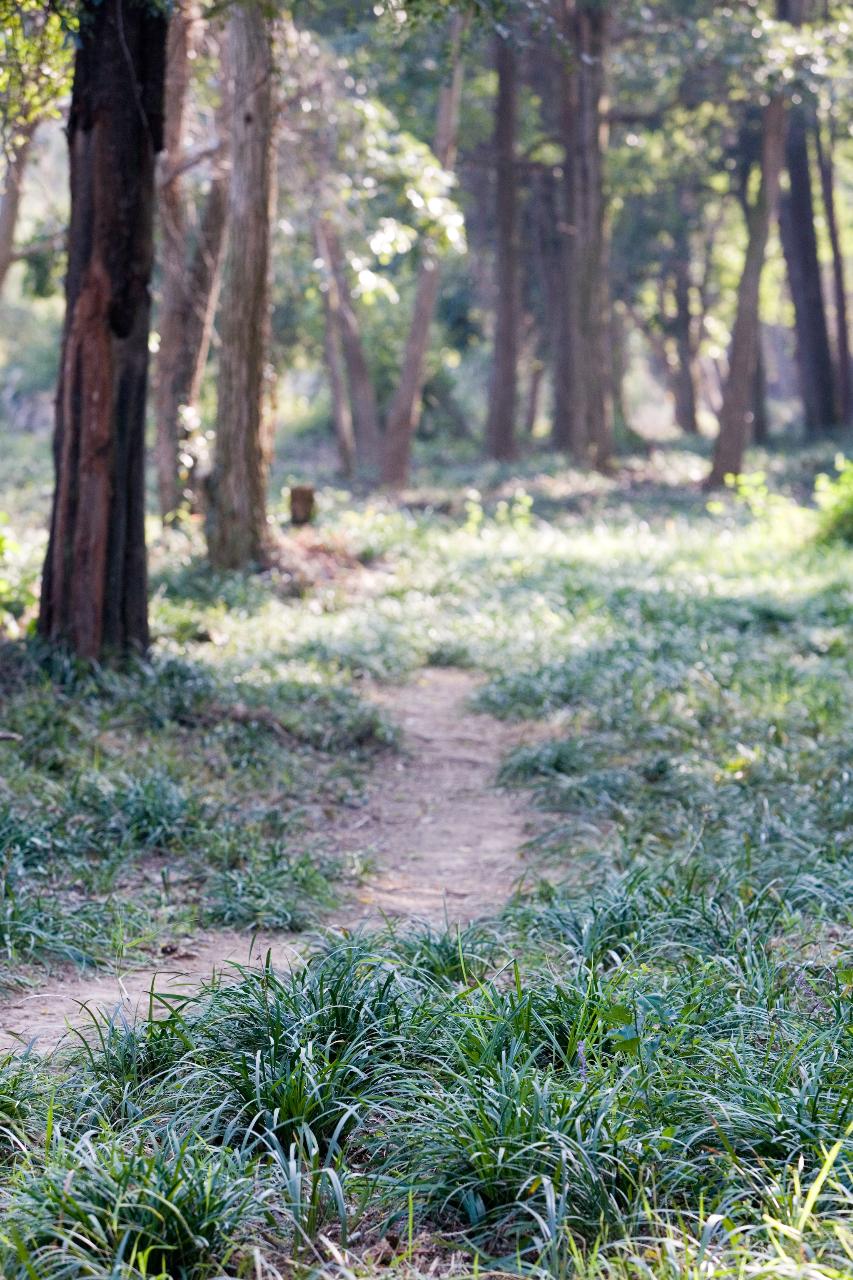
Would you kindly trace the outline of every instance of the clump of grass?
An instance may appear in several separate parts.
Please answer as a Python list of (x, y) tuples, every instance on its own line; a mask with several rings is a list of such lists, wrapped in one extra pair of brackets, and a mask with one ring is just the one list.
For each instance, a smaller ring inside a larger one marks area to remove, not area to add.
[(80, 1277), (96, 1275), (166, 1276), (190, 1280), (224, 1273), (251, 1224), (258, 1220), (260, 1206), (255, 1181), (230, 1154), (207, 1149), (197, 1140), (190, 1145), (167, 1141), (150, 1151), (145, 1143), (98, 1142), (87, 1138), (72, 1147), (62, 1148), (44, 1165), (25, 1170), (12, 1190), (0, 1234), (0, 1262), (7, 1277)]

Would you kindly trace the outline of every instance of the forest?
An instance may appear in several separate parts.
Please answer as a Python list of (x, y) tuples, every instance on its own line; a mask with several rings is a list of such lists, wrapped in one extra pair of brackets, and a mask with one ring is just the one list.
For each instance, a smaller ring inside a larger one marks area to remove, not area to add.
[(0, 1280), (366, 1280), (529, 1276), (534, 1280), (846, 1280), (853, 1275), (853, 180), (853, 11), (826, 0), (0, 0)]

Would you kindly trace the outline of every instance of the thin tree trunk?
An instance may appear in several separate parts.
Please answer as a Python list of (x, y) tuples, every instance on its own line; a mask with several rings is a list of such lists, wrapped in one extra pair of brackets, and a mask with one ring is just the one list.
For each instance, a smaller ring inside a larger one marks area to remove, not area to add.
[(581, 221), (582, 206), (577, 160), (579, 148), (579, 61), (576, 55), (575, 0), (561, 0), (563, 11), (563, 45), (558, 58), (560, 131), (563, 155), (558, 231), (560, 239), (559, 260), (560, 293), (555, 319), (555, 340), (552, 347), (554, 387), (554, 416), (551, 440), (555, 448), (569, 451), (576, 459), (585, 456), (587, 442), (586, 431), (585, 379), (583, 375), (582, 326), (580, 279), (582, 273), (583, 247)]
[(229, 243), (223, 273), (216, 446), (208, 488), (207, 550), (212, 564), (219, 569), (245, 568), (265, 561), (269, 550), (266, 511), (268, 460), (263, 421), (265, 394), (264, 370), (268, 336), (269, 244), (273, 182), (272, 153), (273, 113), (273, 63), (269, 22), (260, 3), (234, 6), (228, 24), (229, 53), (233, 77), (232, 164), (228, 200)]
[(14, 141), (4, 177), (3, 193), (0, 197), (0, 290), (1, 294), (10, 267), (15, 260), (14, 243), (25, 174), (37, 122), (32, 121), (19, 130)]
[(727, 474), (736, 474), (741, 471), (754, 415), (754, 384), (760, 336), (759, 321), (759, 290), (770, 226), (777, 202), (785, 149), (785, 103), (781, 95), (775, 95), (764, 109), (762, 131), (761, 181), (756, 203), (750, 212), (746, 255), (738, 291), (736, 315), (732, 335), (728, 377), (725, 386), (711, 472), (706, 483), (709, 487), (722, 485)]
[(832, 263), (836, 340), (838, 405), (840, 421), (846, 425), (853, 425), (853, 373), (849, 340), (848, 312), (845, 279), (845, 261), (839, 231), (835, 198), (835, 188), (831, 133), (824, 148), (819, 121), (815, 129), (818, 162), (823, 202), (832, 256)]
[(495, 40), (498, 87), (495, 114), (496, 196), (496, 316), (492, 375), (486, 433), (487, 455), (498, 460), (510, 460), (515, 454), (514, 430), (517, 404), (518, 280), (518, 224), (515, 150), (517, 121), (517, 73), (515, 53), (510, 40), (498, 35)]
[(523, 430), (526, 439), (532, 439), (538, 419), (541, 394), (545, 372), (545, 365), (542, 360), (534, 357), (530, 368)]
[(313, 229), (318, 256), (325, 265), (325, 278), (322, 292), (324, 312), (324, 341), (326, 365), (332, 404), (333, 421), (342, 470), (344, 476), (351, 476), (355, 467), (356, 446), (351, 407), (346, 388), (343, 361), (340, 310), (340, 297), (335, 274), (331, 267), (329, 252), (322, 223), (318, 221)]
[(767, 404), (767, 385), (766, 362), (761, 335), (760, 325), (756, 361), (754, 383), (753, 425), (752, 436), (754, 443), (760, 445), (766, 445), (769, 439), (769, 424)]
[(689, 268), (685, 253), (687, 247), (686, 236), (675, 265), (675, 279), (674, 296), (675, 300), (674, 331), (676, 358), (676, 366), (673, 376), (676, 418), (679, 427), (687, 435), (698, 435), (694, 354), (693, 319), (691, 310)]
[(129, 0), (85, 0), (67, 132), (70, 156), (71, 208), (65, 318), (57, 399), (54, 450), (56, 477), (49, 543), (43, 572), (39, 632), (50, 641), (67, 644), (83, 659), (146, 649), (148, 642), (146, 562), (144, 531), (144, 440), (150, 308), (149, 283), (153, 254), (155, 156), (162, 144), (167, 19), (152, 6), (132, 4)]
[(200, 41), (202, 18), (194, 0), (186, 0), (172, 18), (167, 61), (165, 179), (160, 191), (163, 281), (159, 320), (160, 340), (155, 379), (156, 458), (160, 507), (164, 519), (177, 511), (183, 498), (180, 459), (185, 433), (182, 415), (196, 405), (207, 358), (218, 296), (228, 205), (228, 177), (218, 166), (204, 202), (197, 233), (193, 239), (188, 233), (186, 204), (179, 171), (184, 147), (184, 112), (190, 77), (191, 59)]
[(794, 310), (798, 366), (806, 432), (811, 437), (818, 436), (835, 422), (836, 413), (833, 371), (818, 254), (805, 114), (802, 105), (794, 105), (790, 113), (786, 146), (786, 158), (789, 177), (789, 190), (780, 200), (780, 230)]
[(584, 399), (586, 414), (585, 434), (591, 459), (597, 467), (606, 467), (613, 453), (612, 363), (609, 345), (609, 232), (604, 184), (604, 163), (609, 139), (607, 87), (607, 68), (610, 34), (610, 16), (606, 0), (581, 0), (576, 11), (576, 53), (579, 63), (579, 140), (578, 166), (582, 207), (580, 222), (583, 240), (581, 267), (581, 304), (583, 352), (582, 373), (587, 384)]
[[(382, 480), (389, 487), (402, 487), (408, 480), (412, 442), (421, 414), (425, 359), (440, 286), (440, 268), (438, 256), (430, 245), (424, 249), (417, 277), (411, 323), (407, 338), (398, 384), (387, 414), (382, 463)], [(439, 94), (437, 123), (433, 152), (444, 170), (451, 170), (455, 163), (463, 79), (462, 43), (469, 18), (458, 12), (451, 18), (450, 41), (451, 75)]]
[(324, 219), (321, 225), (322, 236), (330, 277), (334, 277), (337, 291), (339, 327), (351, 407), (356, 453), (356, 470), (361, 477), (371, 482), (376, 480), (379, 468), (381, 440), (378, 408), (374, 386), (361, 337), (360, 329), (348, 282), (343, 252), (337, 232), (330, 222)]

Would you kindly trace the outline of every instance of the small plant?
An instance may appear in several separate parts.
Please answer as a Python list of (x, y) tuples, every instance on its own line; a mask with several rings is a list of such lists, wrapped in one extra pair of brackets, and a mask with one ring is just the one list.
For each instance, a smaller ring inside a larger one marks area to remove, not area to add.
[(839, 541), (853, 546), (853, 461), (839, 453), (835, 459), (836, 476), (832, 477), (824, 473), (817, 477), (815, 487), (815, 499), (820, 509), (819, 540), (826, 542)]

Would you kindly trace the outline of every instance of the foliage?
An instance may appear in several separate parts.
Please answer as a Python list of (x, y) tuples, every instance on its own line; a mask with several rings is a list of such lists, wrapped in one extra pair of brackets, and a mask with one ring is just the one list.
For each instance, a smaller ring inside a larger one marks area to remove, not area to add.
[(821, 510), (820, 537), (827, 542), (837, 540), (853, 545), (853, 462), (840, 454), (835, 459), (836, 476), (833, 478), (825, 474), (820, 475), (816, 480), (815, 494), (816, 500)]

